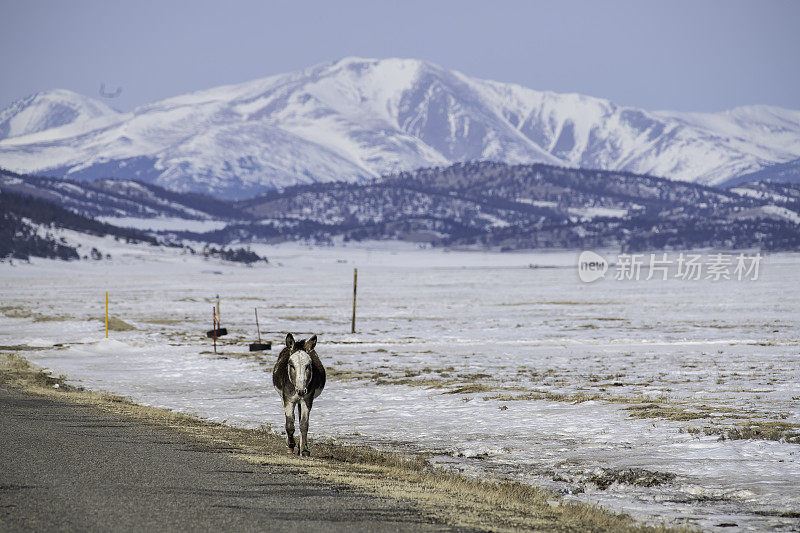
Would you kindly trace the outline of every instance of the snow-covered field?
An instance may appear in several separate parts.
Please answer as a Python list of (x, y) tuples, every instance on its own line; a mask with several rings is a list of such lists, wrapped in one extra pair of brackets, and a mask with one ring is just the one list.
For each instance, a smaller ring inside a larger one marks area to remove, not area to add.
[[(112, 261), (68, 263), (39, 260), (27, 265), (0, 264), (3, 318), (0, 345), (22, 347), (26, 358), (87, 387), (122, 394), (146, 404), (170, 408), (237, 425), (283, 430), (283, 415), (278, 396), (271, 387), (271, 367), (285, 332), (319, 335), (318, 351), (329, 372), (329, 384), (311, 412), (311, 439), (324, 437), (428, 455), (432, 462), (479, 476), (499, 476), (544, 485), (578, 500), (599, 503), (649, 521), (665, 520), (708, 528), (728, 522), (741, 528), (791, 530), (800, 524), (800, 444), (766, 438), (776, 427), (790, 437), (800, 419), (800, 256), (776, 254), (765, 258), (758, 281), (616, 281), (612, 278), (586, 285), (577, 279), (577, 253), (502, 254), (424, 250), (398, 245), (393, 249), (312, 248), (295, 245), (256, 248), (272, 261), (252, 268), (206, 260), (174, 251), (103, 242), (97, 247), (112, 254)], [(222, 321), (232, 334), (221, 341), (217, 356), (205, 336), (216, 294), (220, 296)], [(258, 306), (262, 335), (276, 344), (272, 352), (250, 354), (246, 345), (255, 339), (253, 308)], [(106, 341), (102, 319), (105, 290), (109, 291), (111, 315), (136, 328), (112, 332)], [(353, 267), (358, 267), (358, 333), (350, 334)], [(721, 439), (756, 424), (757, 428), (740, 439)]]
[(221, 220), (197, 220), (175, 217), (165, 217), (160, 217), (143, 218), (137, 217), (96, 217), (99, 221), (117, 226), (119, 227), (153, 231), (182, 231), (205, 232), (224, 228), (229, 223)]

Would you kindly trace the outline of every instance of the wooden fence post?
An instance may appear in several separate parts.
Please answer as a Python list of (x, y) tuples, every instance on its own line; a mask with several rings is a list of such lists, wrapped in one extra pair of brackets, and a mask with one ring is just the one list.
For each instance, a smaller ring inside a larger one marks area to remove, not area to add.
[(357, 268), (354, 268), (354, 273), (353, 296), (352, 318), (351, 329), (351, 333), (355, 333), (356, 329), (356, 308), (357, 286)]

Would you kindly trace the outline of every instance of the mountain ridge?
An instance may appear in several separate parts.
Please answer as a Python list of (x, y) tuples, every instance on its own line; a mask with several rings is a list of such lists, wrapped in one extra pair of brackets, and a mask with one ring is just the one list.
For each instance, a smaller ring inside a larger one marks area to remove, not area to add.
[[(0, 170), (0, 195), (9, 192), (47, 199), (82, 215), (95, 217), (120, 226), (146, 228), (170, 242), (188, 241), (226, 245), (265, 242), (304, 241), (328, 245), (350, 241), (403, 240), (426, 246), (464, 247), (474, 249), (590, 249), (608, 247), (640, 251), (665, 249), (686, 250), (701, 248), (729, 249), (800, 250), (800, 185), (763, 182), (743, 184), (727, 190), (703, 185), (623, 172), (564, 168), (542, 164), (516, 165), (488, 162), (474, 162), (401, 173), (359, 182), (335, 182), (300, 184), (234, 202), (190, 193), (175, 193), (154, 185), (131, 181), (78, 182), (19, 175)], [(152, 223), (165, 218), (200, 220), (202, 224), (171, 223), (165, 226)]]
[(177, 191), (205, 192), (232, 198), (249, 196), (272, 188), (322, 181), (357, 180), (398, 172), (468, 161), (488, 160), (512, 164), (545, 163), (559, 166), (626, 171), (710, 184), (719, 183), (734, 176), (800, 157), (800, 111), (764, 106), (744, 106), (720, 113), (649, 112), (586, 95), (533, 90), (519, 85), (478, 79), (420, 60), (395, 58), (378, 60), (349, 57), (293, 72), (184, 94), (141, 106), (129, 113), (109, 114), (56, 127), (0, 139), (0, 165), (18, 172), (86, 179), (109, 177), (140, 179)]

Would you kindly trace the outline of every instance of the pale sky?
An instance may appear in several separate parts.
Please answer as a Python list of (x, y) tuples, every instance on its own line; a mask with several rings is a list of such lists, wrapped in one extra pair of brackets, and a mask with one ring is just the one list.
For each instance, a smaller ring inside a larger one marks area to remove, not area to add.
[(347, 56), (419, 58), (480, 78), (517, 83), (534, 89), (583, 93), (650, 110), (716, 111), (741, 105), (764, 104), (800, 109), (800, 1), (675, 1), (483, 1), (406, 0), (397, 2), (369, 1), (116, 1), (4, 1), (0, 10), (0, 108), (37, 91), (63, 87), (98, 99), (101, 82), (109, 91), (122, 86), (121, 97), (103, 100), (122, 110), (183, 93), (287, 72)]

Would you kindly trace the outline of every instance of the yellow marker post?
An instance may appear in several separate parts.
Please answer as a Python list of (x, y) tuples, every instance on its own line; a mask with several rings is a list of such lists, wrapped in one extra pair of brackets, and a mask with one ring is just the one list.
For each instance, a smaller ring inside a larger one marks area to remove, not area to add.
[(107, 340), (108, 338), (108, 291), (106, 291), (105, 294), (105, 336)]

